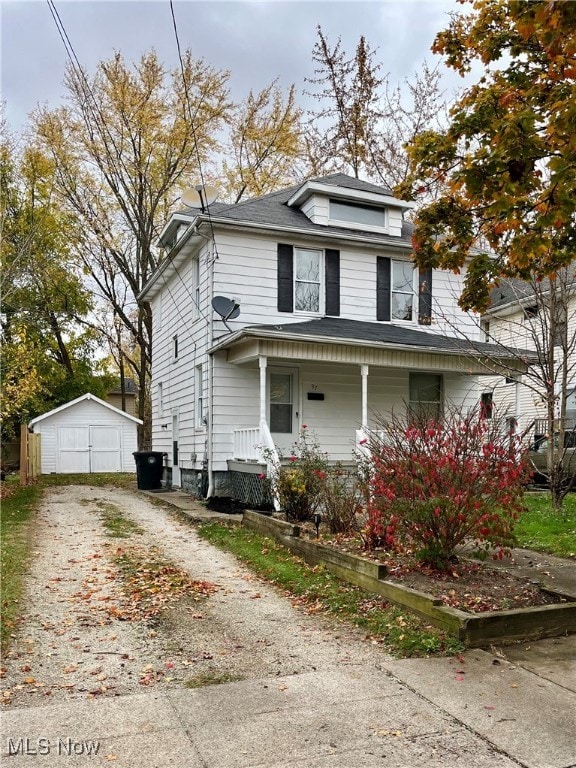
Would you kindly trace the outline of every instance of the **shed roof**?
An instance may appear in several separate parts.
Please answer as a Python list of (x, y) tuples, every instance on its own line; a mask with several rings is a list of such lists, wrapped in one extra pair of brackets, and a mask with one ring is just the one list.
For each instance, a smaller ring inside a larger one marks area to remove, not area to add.
[(45, 413), (36, 417), (29, 422), (28, 426), (31, 427), (41, 421), (58, 413), (66, 410), (85, 400), (91, 400), (118, 415), (137, 424), (142, 424), (143, 421), (113, 406), (90, 393), (87, 393), (79, 397)]

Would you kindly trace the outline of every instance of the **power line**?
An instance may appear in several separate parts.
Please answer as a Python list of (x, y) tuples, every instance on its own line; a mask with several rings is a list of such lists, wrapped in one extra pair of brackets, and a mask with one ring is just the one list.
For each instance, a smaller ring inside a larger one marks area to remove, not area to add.
[[(188, 84), (185, 72), (178, 31), (173, 2), (173, 0), (169, 0), (172, 20), (176, 44), (183, 84), (185, 98), (196, 155), (201, 183), (203, 188), (205, 185), (205, 180), (202, 168), (202, 164), (192, 110)], [(218, 254), (214, 228), (209, 205), (206, 205), (206, 211), (212, 236), (214, 259), (218, 259)]]

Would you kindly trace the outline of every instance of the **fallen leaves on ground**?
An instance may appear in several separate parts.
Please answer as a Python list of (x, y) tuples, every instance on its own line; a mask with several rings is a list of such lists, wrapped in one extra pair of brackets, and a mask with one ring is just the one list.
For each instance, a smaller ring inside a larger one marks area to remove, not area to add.
[(112, 605), (107, 608), (108, 613), (116, 619), (132, 621), (137, 620), (149, 620), (155, 617), (170, 604), (184, 597), (200, 600), (213, 594), (219, 587), (210, 582), (191, 579), (187, 572), (163, 558), (159, 550), (155, 548), (143, 549), (135, 546), (127, 548), (117, 548), (111, 557), (118, 569), (122, 590), (126, 598), (121, 606)]

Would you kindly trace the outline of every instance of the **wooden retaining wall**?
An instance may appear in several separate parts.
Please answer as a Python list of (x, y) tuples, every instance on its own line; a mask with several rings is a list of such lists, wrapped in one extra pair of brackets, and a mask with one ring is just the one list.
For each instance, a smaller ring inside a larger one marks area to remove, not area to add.
[(576, 631), (576, 602), (473, 614), (443, 605), (441, 600), (422, 592), (386, 580), (386, 566), (374, 561), (336, 550), (328, 546), (300, 538), (300, 527), (253, 511), (245, 511), (243, 517), (243, 525), (263, 535), (270, 536), (312, 565), (322, 564), (339, 578), (383, 597), (390, 602), (400, 605), (415, 613), (431, 624), (458, 638), (468, 647), (484, 647), (492, 644), (559, 636)]

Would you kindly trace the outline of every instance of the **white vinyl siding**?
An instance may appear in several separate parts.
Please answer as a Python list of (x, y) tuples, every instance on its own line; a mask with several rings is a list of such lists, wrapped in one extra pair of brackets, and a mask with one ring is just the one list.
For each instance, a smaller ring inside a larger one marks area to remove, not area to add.
[[(215, 277), (214, 294), (234, 298), (240, 305), (240, 316), (228, 322), (233, 332), (246, 325), (259, 324), (285, 324), (291, 315), (277, 310), (277, 239), (237, 232), (224, 232), (218, 235), (218, 261), (214, 263)], [(376, 255), (398, 258), (397, 254), (390, 249), (371, 250), (358, 247), (340, 245), (340, 317), (376, 323)], [(477, 320), (462, 311), (458, 305), (464, 271), (458, 276), (435, 269), (433, 279), (432, 311), (433, 323), (423, 329), (427, 332), (455, 336), (457, 329), (471, 338), (480, 338)], [(327, 246), (313, 241), (304, 244), (299, 237), (293, 247), (323, 250)], [(222, 324), (216, 321), (216, 330), (223, 331)], [(294, 314), (295, 321), (301, 318)]]

